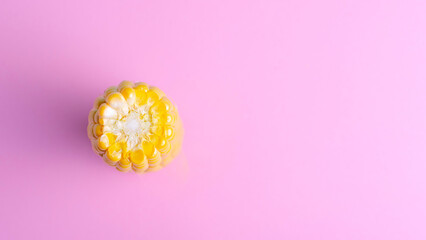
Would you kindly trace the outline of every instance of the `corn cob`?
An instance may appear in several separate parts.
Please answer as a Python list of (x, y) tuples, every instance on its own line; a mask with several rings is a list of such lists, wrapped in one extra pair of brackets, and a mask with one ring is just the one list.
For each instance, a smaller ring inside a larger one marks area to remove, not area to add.
[(128, 81), (123, 81), (116, 87), (111, 87), (106, 89), (103, 95), (96, 99), (93, 108), (89, 114), (89, 122), (87, 130), (88, 136), (91, 141), (94, 152), (101, 156), (107, 164), (114, 166), (118, 171), (126, 172), (132, 169), (135, 173), (143, 173), (160, 169), (169, 163), (179, 152), (181, 148), (183, 139), (183, 130), (182, 123), (176, 108), (160, 89), (141, 82), (135, 83)]

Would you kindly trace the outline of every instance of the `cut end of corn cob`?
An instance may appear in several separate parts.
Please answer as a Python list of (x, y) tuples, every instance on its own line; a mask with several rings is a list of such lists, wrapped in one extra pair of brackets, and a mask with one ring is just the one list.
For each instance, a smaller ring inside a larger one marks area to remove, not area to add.
[(145, 83), (135, 83), (128, 81), (123, 81), (116, 87), (111, 87), (106, 89), (103, 95), (96, 99), (92, 109), (89, 114), (89, 122), (87, 130), (88, 136), (92, 143), (92, 147), (95, 153), (101, 156), (107, 164), (115, 167), (119, 171), (125, 172), (132, 170), (138, 173), (153, 171), (160, 169), (170, 162), (179, 152), (181, 148), (183, 139), (183, 129), (181, 121), (176, 108), (160, 89), (149, 85)]

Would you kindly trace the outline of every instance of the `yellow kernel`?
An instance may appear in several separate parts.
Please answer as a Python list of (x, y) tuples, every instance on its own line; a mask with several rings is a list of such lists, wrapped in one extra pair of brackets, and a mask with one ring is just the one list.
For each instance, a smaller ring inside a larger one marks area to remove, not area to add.
[(160, 125), (153, 125), (150, 130), (150, 132), (159, 136), (163, 136), (164, 134), (164, 127)]
[(93, 127), (93, 133), (95, 137), (100, 137), (103, 133), (103, 126), (99, 124), (95, 124)]
[(95, 113), (95, 114), (93, 118), (94, 123), (99, 123), (99, 118), (100, 120), (99, 113), (99, 108)]
[(100, 124), (104, 126), (108, 126), (112, 125), (117, 121), (113, 119), (108, 119), (102, 118), (100, 119), (99, 120), (99, 124)]
[(121, 172), (128, 172), (130, 169), (130, 165), (126, 168), (121, 167), (118, 163), (116, 166), (116, 169)]
[(136, 82), (134, 83), (135, 87), (139, 86), (143, 86), (149, 88), (149, 85), (147, 83), (143, 82)]
[(135, 104), (136, 100), (136, 93), (134, 89), (130, 87), (126, 87), (121, 90), (121, 93), (126, 100), (129, 106), (133, 106)]
[(160, 101), (155, 102), (151, 107), (150, 110), (151, 115), (152, 114), (160, 114), (166, 112), (166, 107), (164, 103)]
[(118, 143), (114, 143), (114, 144), (110, 146), (107, 150), (107, 155), (108, 159), (114, 162), (115, 162), (119, 161), (122, 157), (122, 149), (121, 149), (119, 144)]
[(109, 94), (106, 99), (106, 101), (110, 107), (119, 112), (122, 114), (127, 114), (129, 110), (127, 102), (121, 93), (117, 92), (116, 92)]
[(104, 103), (99, 107), (98, 114), (100, 118), (109, 119), (116, 119), (118, 118), (118, 114), (116, 110), (106, 103)]
[(159, 138), (158, 142), (156, 146), (157, 148), (160, 152), (160, 153), (165, 154), (169, 152), (171, 148), (171, 144), (164, 138), (163, 137), (159, 137)]
[(136, 99), (136, 103), (138, 106), (142, 106), (146, 104), (147, 102), (147, 95), (145, 91), (141, 89), (137, 89), (135, 88)]
[(99, 139), (96, 139), (92, 141), (92, 148), (94, 152), (100, 155), (103, 154), (104, 150), (100, 149), (99, 146)]
[(162, 159), (160, 155), (158, 154), (152, 158), (149, 158), (148, 161), (150, 168), (157, 166), (160, 164), (161, 164)]
[(157, 146), (159, 144), (160, 138), (159, 136), (155, 134), (151, 134), (150, 136), (149, 134), (149, 140), (155, 145), (153, 146)]
[(94, 124), (93, 123), (89, 123), (87, 129), (87, 134), (90, 140), (94, 140), (96, 138), (94, 134), (94, 130), (93, 128)]
[(157, 125), (163, 125), (165, 122), (165, 117), (164, 119), (163, 115), (157, 114), (156, 115), (152, 115), (151, 117), (152, 121), (152, 124)]
[(106, 97), (110, 94), (117, 91), (117, 87), (116, 86), (112, 86), (108, 88), (107, 88), (104, 93), (105, 98)]
[(121, 91), (124, 88), (128, 88), (128, 87), (132, 88), (134, 84), (133, 83), (133, 82), (125, 80), (121, 82), (120, 82), (117, 88), (117, 91)]
[(96, 109), (92, 109), (89, 113), (88, 119), (89, 123), (93, 123), (95, 121), (94, 118), (95, 115), (97, 111)]
[(149, 86), (145, 83), (141, 82), (137, 82), (137, 84), (136, 82), (134, 88), (136, 91), (140, 91), (147, 92), (149, 90)]
[(130, 154), (127, 144), (125, 141), (122, 141), (120, 144), (120, 146), (123, 152), (123, 156), (121, 157), (125, 158), (129, 158)]
[(135, 172), (139, 174), (143, 173), (147, 170), (149, 166), (147, 162), (146, 164), (138, 165), (133, 165), (132, 168)]
[(153, 143), (147, 141), (143, 141), (142, 144), (143, 151), (148, 158), (153, 157), (155, 153), (155, 148), (153, 144)]
[(159, 100), (159, 96), (158, 95), (155, 91), (151, 90), (148, 90), (147, 95), (147, 99), (148, 103), (153, 103), (158, 101)]
[(156, 93), (156, 94), (159, 98), (160, 99), (164, 97), (165, 95), (163, 91), (156, 87), (150, 87), (149, 90), (155, 93)]
[(130, 161), (128, 158), (122, 158), (119, 162), (120, 165), (125, 168), (130, 167), (131, 162)]
[(145, 155), (143, 151), (140, 149), (138, 149), (130, 153), (130, 161), (134, 164), (138, 165), (142, 164), (145, 159)]
[(173, 105), (170, 100), (166, 97), (164, 97), (161, 99), (161, 103), (162, 101), (166, 107), (166, 111), (172, 111), (174, 110)]
[(101, 96), (97, 98), (96, 99), (93, 106), (95, 110), (96, 109), (99, 108), (100, 105), (106, 102), (105, 101), (105, 100), (103, 96)]
[(171, 140), (174, 138), (174, 129), (172, 127), (168, 126), (166, 126), (165, 129), (164, 135), (166, 139), (170, 141)]
[(131, 164), (130, 160), (126, 158), (122, 158), (118, 163), (116, 166), (116, 167), (119, 171), (126, 172), (131, 169)]
[(105, 133), (107, 134), (103, 134), (98, 140), (98, 145), (101, 150), (106, 150), (109, 146), (115, 142), (115, 140), (116, 136), (111, 133)]
[(165, 118), (165, 124), (169, 125), (173, 125), (175, 123), (175, 119), (174, 115), (173, 115), (169, 113), (168, 113), (164, 116)]

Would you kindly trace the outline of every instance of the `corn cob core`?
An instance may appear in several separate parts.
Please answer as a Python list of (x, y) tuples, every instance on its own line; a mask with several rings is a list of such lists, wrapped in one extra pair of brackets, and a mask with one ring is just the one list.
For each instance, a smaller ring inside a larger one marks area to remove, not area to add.
[(104, 94), (96, 99), (93, 108), (89, 114), (89, 122), (87, 130), (88, 135), (92, 143), (92, 148), (98, 155), (102, 156), (105, 162), (123, 172), (133, 169), (137, 174), (160, 169), (167, 164), (177, 155), (181, 148), (183, 137), (183, 129), (181, 121), (176, 108), (160, 89), (149, 85), (145, 83), (135, 83), (128, 81), (123, 81), (116, 87), (111, 87), (105, 90)]

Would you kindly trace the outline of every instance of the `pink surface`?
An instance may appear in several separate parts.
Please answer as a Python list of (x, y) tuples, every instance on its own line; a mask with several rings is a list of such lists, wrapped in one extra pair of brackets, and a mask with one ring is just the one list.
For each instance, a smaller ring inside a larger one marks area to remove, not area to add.
[[(323, 239), (327, 240), (342, 239), (426, 239), (426, 3), (422, 1), (189, 1), (7, 1), (0, 3), (0, 96), (1, 118), (0, 158), (2, 165), (0, 177), (0, 239)], [(87, 116), (94, 100), (108, 86), (117, 84), (123, 79), (148, 82), (163, 89), (178, 105), (186, 130), (184, 153), (164, 170), (146, 175), (123, 174), (108, 166), (92, 152), (86, 133)]]

